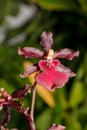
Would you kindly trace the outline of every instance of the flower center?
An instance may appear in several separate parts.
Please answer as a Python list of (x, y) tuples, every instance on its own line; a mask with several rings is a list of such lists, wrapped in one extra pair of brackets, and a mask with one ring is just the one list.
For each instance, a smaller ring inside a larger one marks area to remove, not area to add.
[(54, 65), (53, 60), (54, 55), (54, 51), (52, 49), (48, 51), (48, 56), (47, 54), (46, 61), (47, 61), (46, 66), (51, 67), (55, 66)]

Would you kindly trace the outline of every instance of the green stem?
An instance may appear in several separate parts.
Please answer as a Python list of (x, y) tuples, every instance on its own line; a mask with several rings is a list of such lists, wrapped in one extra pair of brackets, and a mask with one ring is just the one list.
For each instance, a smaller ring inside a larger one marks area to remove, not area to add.
[(33, 87), (32, 100), (31, 106), (30, 115), (31, 119), (34, 120), (34, 109), (35, 103), (36, 91), (36, 81)]

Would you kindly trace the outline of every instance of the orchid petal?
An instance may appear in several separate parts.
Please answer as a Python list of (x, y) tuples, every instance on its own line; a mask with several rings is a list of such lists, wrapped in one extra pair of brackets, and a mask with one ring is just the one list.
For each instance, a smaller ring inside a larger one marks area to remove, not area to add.
[(60, 88), (64, 86), (67, 82), (69, 78), (67, 74), (63, 72), (59, 72), (52, 69), (53, 70), (48, 70), (41, 73), (36, 76), (36, 79), (37, 83), (41, 85), (45, 88), (51, 91), (54, 91), (55, 88)]
[(63, 72), (67, 73), (67, 74), (70, 78), (75, 76), (77, 75), (68, 68), (61, 64), (57, 67), (57, 71)]
[(49, 65), (48, 64), (47, 61), (48, 60), (40, 60), (38, 64), (38, 66), (39, 66), (41, 71), (47, 71), (45, 70), (49, 69), (49, 66), (50, 65), (51, 66), (50, 67), (54, 68), (60, 65), (60, 61), (56, 59), (54, 59), (53, 62), (49, 63), (50, 64)]
[(53, 43), (53, 37), (51, 36), (53, 36), (51, 32), (48, 32), (44, 31), (41, 36), (40, 44), (42, 45), (45, 51), (49, 51), (50, 50)]
[(24, 87), (19, 90), (14, 91), (11, 95), (13, 99), (14, 98), (19, 98), (20, 99), (25, 97), (30, 90), (30, 87), (27, 83)]
[(32, 65), (28, 67), (23, 74), (20, 75), (21, 78), (25, 78), (29, 76), (27, 75), (31, 75), (30, 74), (37, 71), (37, 67), (33, 65)]
[(9, 104), (9, 100), (11, 100), (12, 99), (10, 95), (8, 94), (6, 90), (3, 89), (5, 88), (1, 88), (0, 91), (0, 95), (2, 98), (0, 100), (0, 110), (1, 108), (2, 110), (3, 106), (7, 106)]
[(47, 68), (46, 63), (46, 61), (45, 60), (41, 60), (39, 63), (39, 66), (42, 71), (42, 72), (36, 75), (35, 79), (37, 83), (41, 85), (45, 88), (51, 91), (54, 91), (55, 88), (60, 88), (64, 86), (67, 82), (69, 78), (69, 74), (67, 72), (58, 70), (57, 68), (59, 67), (60, 63), (59, 61), (55, 60), (53, 60), (52, 64), (54, 65), (50, 67), (48, 66)]
[(41, 85), (45, 88), (51, 91), (54, 91), (55, 88), (60, 88), (64, 86), (67, 82), (69, 78), (69, 74), (68, 74), (64, 71), (57, 70), (58, 66), (59, 68), (60, 62), (57, 60), (53, 60), (52, 64), (54, 65), (50, 67), (48, 66), (47, 68), (46, 63), (46, 61), (45, 60), (41, 60), (39, 63), (39, 66), (42, 71), (41, 73), (37, 74), (35, 78), (37, 83)]
[(19, 46), (18, 50), (18, 54), (25, 57), (26, 58), (39, 58), (43, 56), (43, 51), (40, 50), (32, 47), (28, 47), (20, 48)]
[(48, 130), (65, 130), (65, 126), (53, 124)]
[(10, 120), (10, 107), (8, 106), (4, 106), (4, 111), (6, 112), (6, 116), (1, 125), (4, 126), (6, 126)]
[(22, 105), (19, 101), (15, 101), (11, 100), (9, 101), (9, 105), (19, 111), (21, 111)]
[(79, 51), (76, 51), (76, 52), (68, 48), (64, 48), (66, 49), (62, 49), (60, 50), (55, 52), (54, 54), (54, 58), (66, 58), (68, 60), (72, 60), (74, 58), (79, 56)]

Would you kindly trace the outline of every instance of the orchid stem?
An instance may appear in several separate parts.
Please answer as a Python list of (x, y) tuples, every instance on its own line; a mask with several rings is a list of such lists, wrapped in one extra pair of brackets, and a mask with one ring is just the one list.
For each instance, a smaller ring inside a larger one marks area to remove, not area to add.
[(34, 120), (34, 109), (35, 103), (36, 91), (36, 82), (35, 82), (33, 87), (32, 100), (31, 106), (30, 115), (31, 119)]

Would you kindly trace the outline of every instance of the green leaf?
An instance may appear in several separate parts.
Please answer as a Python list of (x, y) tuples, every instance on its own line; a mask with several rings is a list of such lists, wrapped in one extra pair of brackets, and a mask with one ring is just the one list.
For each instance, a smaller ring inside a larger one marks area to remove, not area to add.
[(78, 80), (76, 82), (76, 79), (72, 86), (70, 94), (69, 103), (70, 107), (73, 107), (71, 108), (75, 107), (80, 104), (83, 100), (85, 95), (84, 83)]
[(71, 122), (69, 126), (68, 126), (66, 130), (82, 130), (80, 122), (77, 120), (73, 120), (73, 122)]
[(87, 105), (82, 106), (79, 110), (79, 115), (86, 115), (87, 118)]
[(84, 130), (87, 130), (87, 124), (85, 128)]
[(78, 0), (78, 3), (79, 1), (81, 8), (82, 6), (83, 11), (86, 11), (87, 13), (87, 0)]
[(6, 91), (10, 93), (14, 91), (15, 89), (15, 87), (13, 86), (5, 80), (4, 79), (0, 79), (0, 88), (4, 88)]
[(42, 112), (36, 119), (36, 124), (37, 130), (47, 130), (47, 127), (48, 129), (51, 124), (52, 116), (52, 111), (49, 109), (44, 109), (46, 110)]
[[(78, 7), (77, 6), (75, 2), (76, 1), (70, 0), (35, 0), (34, 2), (37, 4), (41, 7), (48, 10), (66, 10), (66, 11), (70, 10), (74, 10)], [(33, 0), (31, 0), (31, 1), (32, 1)]]
[(72, 110), (74, 111), (70, 114), (70, 117), (68, 121), (70, 121), (67, 123), (66, 130), (82, 130), (80, 121), (79, 120), (78, 114), (78, 110), (74, 109), (76, 110)]
[(87, 52), (85, 53), (84, 62), (84, 69), (87, 77)]
[(8, 15), (10, 7), (10, 0), (9, 1), (7, 0), (0, 0), (0, 24), (4, 21), (6, 16)]
[(60, 107), (60, 111), (63, 110), (67, 109), (68, 107), (68, 103), (66, 99), (66, 92), (65, 88), (61, 88), (63, 89), (59, 89), (58, 92), (56, 99), (57, 97), (57, 102), (56, 100), (57, 104), (56, 106), (58, 107), (58, 110)]

